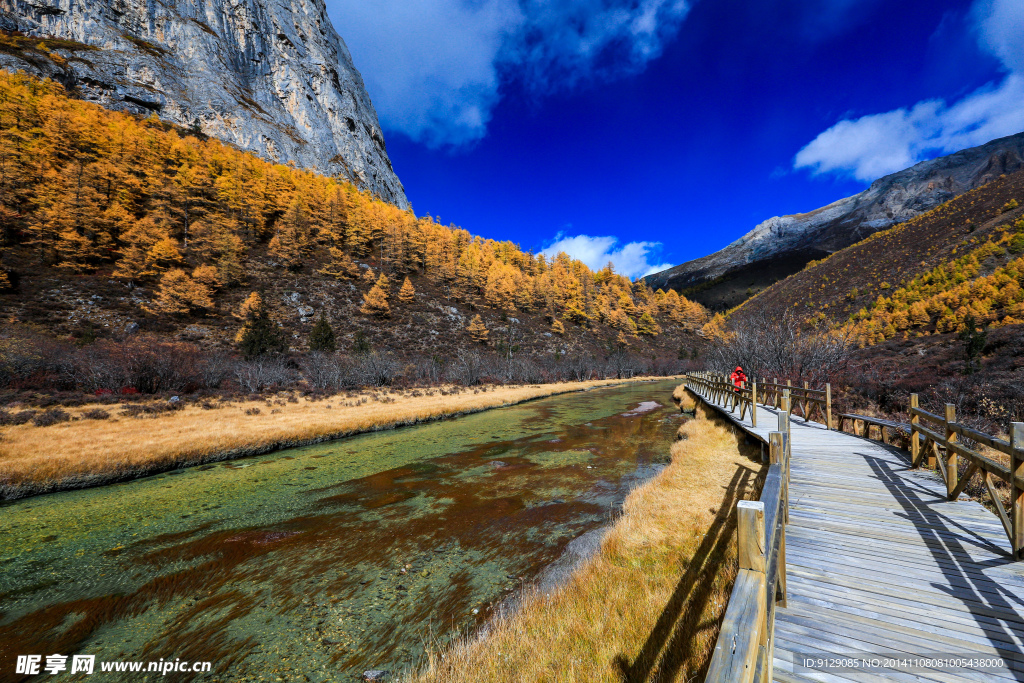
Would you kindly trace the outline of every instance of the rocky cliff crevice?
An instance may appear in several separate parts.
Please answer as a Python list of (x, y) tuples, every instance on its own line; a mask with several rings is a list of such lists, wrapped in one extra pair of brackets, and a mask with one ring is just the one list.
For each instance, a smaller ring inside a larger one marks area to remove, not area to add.
[(0, 30), (73, 42), (51, 48), (52, 60), (11, 50), (0, 51), (0, 68), (53, 77), (74, 88), (81, 96), (113, 109), (145, 115), (157, 113), (161, 119), (186, 127), (198, 127), (207, 134), (276, 162), (290, 163), (328, 175), (341, 176), (403, 208), (409, 206), (402, 185), (391, 167), (377, 115), (347, 48), (328, 18), (323, 0), (167, 0), (161, 3), (139, 0), (0, 0)]

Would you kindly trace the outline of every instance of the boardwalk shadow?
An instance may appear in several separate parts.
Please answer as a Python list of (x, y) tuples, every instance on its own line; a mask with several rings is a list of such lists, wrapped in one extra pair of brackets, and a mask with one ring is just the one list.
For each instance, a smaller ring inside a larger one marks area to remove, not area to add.
[[(969, 555), (970, 546), (990, 552), (1007, 554), (1003, 566), (1012, 563), (1006, 548), (997, 546), (931, 507), (945, 498), (929, 490), (922, 498), (912, 494), (905, 480), (896, 473), (892, 463), (880, 458), (861, 455), (904, 511), (899, 515), (911, 522), (931, 554), (944, 580), (931, 582), (932, 587), (945, 593), (951, 600), (960, 601), (1011, 671), (1001, 674), (1024, 682), (1024, 651), (1021, 647), (1021, 629), (1024, 619), (1020, 598), (1010, 592), (996, 579), (983, 575), (978, 569), (995, 566), (993, 562), (975, 562)], [(967, 652), (942, 652), (942, 645), (937, 641), (933, 652), (920, 654), (963, 655)], [(974, 571), (966, 571), (965, 565), (973, 565)]]
[[(705, 608), (713, 593), (714, 578), (732, 561), (732, 543), (736, 528), (735, 505), (759, 474), (753, 469), (741, 467), (731, 479), (715, 518), (638, 654), (631, 662), (625, 654), (618, 654), (612, 663), (622, 683), (643, 683), (649, 680), (662, 681), (674, 680), (682, 667), (701, 654), (694, 651), (696, 636), (706, 630), (720, 627), (720, 618), (710, 622), (700, 622)], [(697, 673), (698, 680), (702, 678), (710, 659), (710, 651), (687, 674), (687, 679)]]

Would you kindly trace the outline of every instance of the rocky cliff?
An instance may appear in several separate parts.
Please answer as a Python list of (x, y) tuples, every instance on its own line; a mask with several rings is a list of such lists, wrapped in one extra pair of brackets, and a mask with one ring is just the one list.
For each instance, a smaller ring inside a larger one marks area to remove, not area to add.
[(146, 115), (156, 112), (161, 119), (187, 127), (199, 127), (205, 133), (275, 161), (344, 177), (403, 208), (408, 205), (403, 188), (391, 166), (376, 113), (346, 46), (329, 21), (321, 0), (0, 0), (0, 31), (53, 40), (24, 51), (8, 40), (0, 51), (0, 67), (56, 78), (88, 99), (114, 109)]
[(965, 192), (985, 184), (1000, 176), (1024, 167), (1024, 132), (950, 155), (920, 163), (908, 169), (880, 178), (864, 191), (808, 213), (770, 218), (718, 252), (649, 276), (645, 279), (654, 288), (693, 289), (692, 298), (714, 308), (727, 308), (738, 304), (758, 290), (799, 270), (807, 263), (855, 243), (877, 231), (907, 220)]

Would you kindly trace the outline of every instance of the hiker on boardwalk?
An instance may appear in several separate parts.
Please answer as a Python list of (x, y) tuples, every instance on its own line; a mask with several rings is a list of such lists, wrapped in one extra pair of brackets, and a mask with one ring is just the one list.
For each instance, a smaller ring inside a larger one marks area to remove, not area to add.
[(738, 391), (744, 386), (748, 379), (744, 373), (741, 366), (737, 366), (736, 368), (730, 376), (730, 379)]

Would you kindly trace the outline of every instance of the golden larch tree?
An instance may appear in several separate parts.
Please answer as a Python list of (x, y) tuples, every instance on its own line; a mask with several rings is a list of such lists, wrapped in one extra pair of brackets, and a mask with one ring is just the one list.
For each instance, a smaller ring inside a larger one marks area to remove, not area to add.
[(360, 312), (366, 315), (373, 315), (379, 317), (385, 317), (390, 316), (390, 307), (388, 301), (389, 294), (388, 290), (389, 284), (386, 276), (382, 274), (375, 284), (364, 297)]
[(416, 292), (414, 287), (411, 282), (410, 278), (407, 276), (404, 280), (398, 296), (400, 302), (407, 304), (414, 301)]
[(212, 308), (214, 304), (210, 296), (209, 288), (204, 284), (193, 279), (181, 269), (174, 268), (165, 272), (161, 278), (156, 300), (144, 308), (148, 311), (155, 314), (171, 314), (175, 315), (188, 313), (194, 310)]
[(486, 343), (488, 340), (489, 331), (485, 325), (480, 314), (477, 314), (471, 321), (469, 325), (466, 329), (470, 334), (472, 340), (476, 343)]

